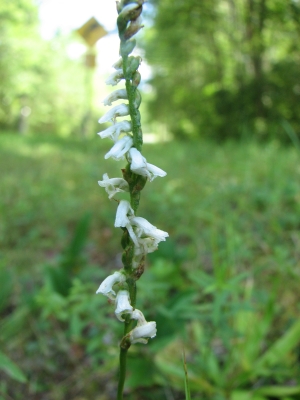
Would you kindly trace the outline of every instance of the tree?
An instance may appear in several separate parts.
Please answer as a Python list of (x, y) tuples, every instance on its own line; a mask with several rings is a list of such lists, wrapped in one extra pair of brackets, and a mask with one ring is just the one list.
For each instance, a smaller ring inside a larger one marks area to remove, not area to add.
[(297, 49), (300, 29), (300, 3), (295, 0), (226, 0), (166, 0), (162, 2), (152, 0), (155, 10), (153, 31), (146, 38), (146, 56), (154, 72), (152, 82), (155, 92), (153, 100), (150, 104), (150, 110), (155, 117), (166, 124), (175, 135), (180, 137), (204, 135), (217, 138), (238, 137), (252, 133), (264, 135), (272, 133), (287, 138), (281, 123), (288, 121), (300, 135), (300, 112), (298, 74), (300, 63), (299, 54)]

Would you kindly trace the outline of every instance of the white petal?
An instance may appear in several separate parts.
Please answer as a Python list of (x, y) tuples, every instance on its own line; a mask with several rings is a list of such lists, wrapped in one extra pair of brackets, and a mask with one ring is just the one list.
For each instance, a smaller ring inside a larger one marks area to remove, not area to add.
[(130, 215), (134, 215), (133, 209), (131, 207), (129, 202), (125, 200), (121, 200), (118, 206), (116, 216), (114, 227), (126, 227), (126, 225), (130, 224), (128, 216), (128, 214)]
[(104, 187), (109, 196), (110, 200), (116, 193), (120, 192), (129, 191), (129, 187), (127, 181), (126, 181), (122, 178), (113, 178), (109, 179), (108, 175), (104, 173), (102, 181), (98, 181), (98, 184), (102, 187)]
[(152, 338), (156, 336), (157, 331), (156, 326), (156, 322), (152, 321), (140, 326), (138, 326), (131, 331), (129, 335), (129, 338), (132, 344), (137, 343), (141, 343), (145, 344), (148, 342), (148, 338)]
[(135, 148), (131, 148), (128, 155), (129, 157), (130, 165), (131, 163), (130, 169), (135, 173), (140, 175), (144, 175), (143, 171), (146, 169), (147, 165), (146, 160), (139, 151)]
[(147, 324), (147, 322), (143, 314), (140, 310), (136, 309), (132, 312), (131, 317), (131, 319), (133, 319), (137, 320), (137, 326), (141, 326)]
[(117, 85), (120, 81), (122, 79), (124, 79), (123, 70), (124, 69), (118, 69), (112, 73), (107, 79), (105, 82), (107, 85), (111, 85), (113, 86)]
[(139, 175), (145, 176), (150, 180), (148, 181), (152, 181), (158, 176), (162, 177), (166, 176), (166, 172), (152, 164), (148, 163), (147, 163), (146, 159), (142, 155), (136, 148), (131, 148), (128, 154), (130, 164), (130, 169), (135, 173)]
[(151, 181), (153, 181), (157, 176), (162, 177), (166, 176), (167, 174), (166, 172), (152, 164), (148, 163), (147, 164), (147, 169), (150, 173), (151, 177), (148, 179)]
[(114, 159), (118, 160), (122, 159), (125, 153), (132, 147), (133, 143), (133, 139), (129, 136), (124, 136), (124, 137), (117, 141), (115, 144), (108, 153), (107, 152), (104, 158), (107, 159), (111, 157), (115, 158)]
[(113, 124), (113, 125), (101, 132), (97, 133), (101, 138), (105, 138), (108, 137), (114, 141), (115, 142), (117, 141), (119, 137), (122, 132), (129, 132), (132, 130), (131, 123), (130, 121), (125, 120)]
[(114, 290), (113, 289), (113, 285), (117, 283), (125, 282), (126, 278), (125, 275), (117, 271), (113, 274), (107, 277), (101, 284), (96, 292), (96, 295), (100, 293), (106, 296), (112, 300), (114, 300), (116, 296), (116, 294)]
[(134, 250), (134, 254), (137, 255), (141, 254), (146, 255), (147, 253), (151, 253), (157, 250), (158, 244), (160, 242), (152, 237), (140, 238), (137, 234), (138, 246), (136, 246)]
[(126, 89), (119, 89), (109, 94), (103, 101), (104, 105), (107, 106), (107, 105), (111, 106), (113, 102), (119, 99), (126, 99), (128, 98)]
[(110, 121), (114, 121), (116, 117), (129, 115), (129, 108), (127, 104), (122, 103), (112, 108), (104, 115), (100, 118), (98, 122), (101, 123), (109, 122)]
[(158, 241), (165, 241), (167, 236), (169, 236), (167, 232), (158, 229), (146, 220), (145, 218), (132, 216), (134, 217), (129, 218), (132, 225), (137, 227), (140, 231), (139, 230), (138, 236), (143, 236), (141, 235), (149, 236), (153, 238)]
[(122, 319), (122, 314), (132, 313), (133, 309), (133, 308), (130, 303), (130, 299), (129, 292), (126, 290), (120, 290), (117, 295), (116, 300), (116, 305), (115, 314), (117, 318), (121, 321), (124, 321), (123, 317)]
[(137, 238), (134, 232), (130, 222), (129, 216), (133, 216), (134, 215), (134, 211), (131, 207), (129, 202), (125, 200), (121, 200), (118, 207), (114, 226), (117, 227), (126, 227), (128, 231), (131, 238), (137, 247), (138, 245)]

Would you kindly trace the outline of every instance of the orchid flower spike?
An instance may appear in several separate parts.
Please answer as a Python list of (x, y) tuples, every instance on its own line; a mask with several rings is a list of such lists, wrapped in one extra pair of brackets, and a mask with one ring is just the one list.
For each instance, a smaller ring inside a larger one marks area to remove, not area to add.
[(117, 295), (116, 300), (116, 305), (115, 314), (119, 321), (124, 321), (124, 318), (121, 316), (124, 314), (132, 313), (133, 309), (133, 308), (130, 303), (130, 296), (128, 291), (126, 290), (120, 290)]
[(114, 101), (121, 99), (128, 99), (128, 97), (126, 89), (119, 89), (109, 94), (103, 101), (104, 105), (107, 106), (111, 106)]
[(105, 188), (105, 190), (108, 194), (109, 199), (113, 198), (116, 193), (121, 192), (129, 191), (129, 186), (127, 182), (122, 178), (109, 178), (107, 173), (103, 175), (103, 180), (101, 181), (97, 181), (100, 186)]
[(117, 141), (119, 137), (122, 132), (130, 132), (132, 129), (131, 122), (125, 120), (116, 123), (111, 126), (103, 131), (98, 133), (98, 134), (101, 138), (105, 138), (108, 137), (115, 142)]
[(116, 294), (114, 290), (113, 291), (113, 287), (116, 283), (120, 283), (125, 282), (126, 278), (125, 275), (120, 272), (117, 271), (113, 274), (108, 276), (101, 284), (96, 292), (96, 295), (100, 293), (106, 296), (111, 300), (115, 300), (116, 296)]
[(129, 115), (129, 108), (127, 104), (122, 103), (112, 108), (105, 114), (100, 118), (98, 122), (101, 123), (109, 122), (110, 121), (114, 122), (116, 118), (117, 117), (121, 116), (125, 116)]
[(147, 162), (146, 160), (136, 148), (131, 148), (128, 155), (129, 160), (131, 165), (130, 168), (133, 172), (139, 175), (145, 176), (150, 180), (148, 181), (153, 181), (157, 176), (162, 177), (167, 176), (166, 172), (159, 168)]
[(119, 160), (123, 159), (124, 154), (132, 147), (133, 143), (133, 139), (129, 136), (124, 136), (124, 137), (117, 141), (108, 153), (106, 153), (104, 158), (107, 159), (111, 157), (112, 157), (117, 160)]

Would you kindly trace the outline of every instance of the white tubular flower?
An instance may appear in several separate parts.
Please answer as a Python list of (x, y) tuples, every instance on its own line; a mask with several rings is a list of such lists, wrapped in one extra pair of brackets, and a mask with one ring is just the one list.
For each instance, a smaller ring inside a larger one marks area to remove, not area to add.
[(114, 122), (116, 118), (117, 117), (121, 116), (125, 116), (129, 115), (129, 108), (127, 104), (122, 103), (112, 108), (105, 114), (100, 118), (98, 122), (101, 123), (109, 122), (110, 121)]
[(116, 300), (116, 305), (115, 314), (119, 321), (124, 321), (123, 317), (122, 319), (122, 314), (126, 314), (130, 313), (131, 314), (133, 310), (133, 308), (130, 303), (130, 299), (129, 292), (126, 290), (120, 290), (117, 295)]
[(123, 159), (124, 154), (132, 147), (133, 143), (133, 139), (129, 136), (124, 136), (124, 137), (117, 141), (108, 153), (106, 153), (104, 158), (107, 159), (111, 157), (112, 157), (117, 160), (119, 160)]
[(101, 132), (97, 133), (101, 138), (105, 138), (108, 137), (115, 142), (117, 141), (119, 137), (122, 132), (130, 132), (132, 129), (131, 122), (124, 120), (125, 121), (121, 121), (114, 124), (108, 128)]
[(165, 241), (167, 236), (169, 236), (167, 232), (158, 229), (150, 223), (144, 218), (140, 217), (133, 216), (131, 217), (130, 218), (130, 222), (132, 226), (137, 228), (134, 229), (136, 234), (139, 238), (148, 237), (152, 238), (156, 241), (157, 245), (160, 241)]
[(126, 227), (129, 233), (131, 238), (136, 245), (138, 246), (138, 244), (136, 236), (132, 228), (130, 221), (129, 216), (134, 216), (134, 212), (132, 208), (131, 207), (129, 202), (125, 200), (121, 200), (117, 209), (116, 217), (114, 226), (117, 227)]
[(109, 179), (108, 174), (104, 174), (103, 176), (103, 180), (101, 181), (97, 181), (100, 186), (105, 188), (105, 190), (108, 194), (109, 199), (111, 199), (116, 193), (121, 192), (129, 191), (129, 187), (127, 182), (122, 178), (113, 178)]
[(136, 327), (129, 333), (129, 339), (132, 344), (139, 343), (147, 344), (149, 338), (152, 338), (156, 336), (157, 329), (156, 328), (156, 323), (155, 321), (151, 321)]
[(111, 106), (113, 102), (119, 99), (128, 99), (128, 97), (126, 89), (119, 89), (109, 94), (103, 101), (104, 105), (107, 106)]
[(96, 292), (96, 295), (100, 293), (106, 296), (111, 300), (115, 300), (116, 296), (116, 294), (114, 290), (113, 289), (113, 285), (117, 283), (125, 282), (126, 278), (125, 275), (119, 272), (115, 272), (115, 273), (107, 277), (101, 284)]
[(159, 168), (151, 164), (147, 163), (146, 159), (141, 154), (136, 148), (131, 148), (129, 152), (129, 160), (131, 165), (130, 168), (133, 172), (139, 175), (145, 176), (150, 180), (148, 181), (152, 181), (158, 176), (162, 177), (166, 176), (166, 172)]
[(111, 85), (113, 86), (117, 85), (120, 81), (120, 80), (124, 79), (123, 69), (119, 68), (110, 75), (105, 82), (107, 85)]

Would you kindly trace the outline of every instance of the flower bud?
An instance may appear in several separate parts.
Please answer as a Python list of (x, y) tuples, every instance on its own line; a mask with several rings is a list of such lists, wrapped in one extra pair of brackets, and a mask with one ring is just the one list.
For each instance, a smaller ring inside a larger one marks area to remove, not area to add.
[(126, 70), (126, 77), (128, 77), (130, 79), (132, 75), (138, 68), (141, 63), (141, 57), (134, 57), (132, 56), (128, 58), (128, 62)]
[(139, 72), (137, 71), (133, 74), (132, 81), (132, 85), (136, 87), (139, 85), (141, 80), (141, 76)]
[(127, 28), (124, 33), (124, 39), (127, 40), (129, 39), (137, 33), (140, 29), (144, 27), (145, 26), (141, 24), (141, 18), (139, 17), (135, 20), (130, 22), (129, 26)]
[(127, 57), (133, 50), (136, 45), (136, 43), (135, 39), (133, 39), (125, 42), (121, 42), (120, 47), (120, 55), (123, 57)]

